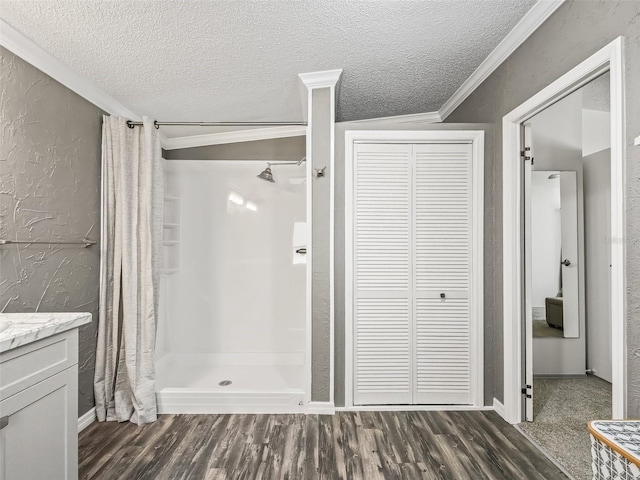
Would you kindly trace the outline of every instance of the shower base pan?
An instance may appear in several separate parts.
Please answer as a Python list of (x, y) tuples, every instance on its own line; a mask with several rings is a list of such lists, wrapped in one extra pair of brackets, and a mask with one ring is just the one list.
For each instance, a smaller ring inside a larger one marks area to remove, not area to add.
[(242, 413), (304, 413), (304, 391), (301, 387), (304, 377), (304, 369), (302, 364), (292, 363), (290, 358), (275, 358), (269, 361), (252, 364), (245, 361), (239, 362), (234, 358), (215, 355), (167, 354), (156, 361), (156, 396), (159, 414), (219, 414)]

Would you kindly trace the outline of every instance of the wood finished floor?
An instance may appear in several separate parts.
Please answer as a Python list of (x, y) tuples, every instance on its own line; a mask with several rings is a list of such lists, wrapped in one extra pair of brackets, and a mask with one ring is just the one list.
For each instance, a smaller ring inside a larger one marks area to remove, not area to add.
[(510, 480), (563, 479), (568, 478), (518, 432), (493, 412), (341, 412), (333, 416), (303, 415), (162, 415), (155, 423), (139, 427), (129, 423), (94, 423), (79, 435), (79, 470), (81, 479), (225, 479), (328, 479), (332, 480), (421, 479), (506, 479)]

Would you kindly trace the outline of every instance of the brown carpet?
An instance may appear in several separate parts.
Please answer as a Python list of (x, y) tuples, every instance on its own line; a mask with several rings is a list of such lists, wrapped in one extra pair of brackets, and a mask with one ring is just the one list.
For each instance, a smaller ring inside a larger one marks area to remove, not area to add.
[(524, 431), (572, 474), (578, 480), (592, 480), (591, 468), (590, 443), (587, 421), (599, 419), (610, 419), (612, 414), (611, 399), (611, 384), (595, 376), (587, 376), (583, 378), (534, 378), (534, 422), (524, 422), (518, 425)]

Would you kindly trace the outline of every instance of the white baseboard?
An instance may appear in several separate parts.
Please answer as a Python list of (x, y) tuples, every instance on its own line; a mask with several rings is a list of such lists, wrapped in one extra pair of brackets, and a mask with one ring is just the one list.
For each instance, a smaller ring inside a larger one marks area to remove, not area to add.
[(333, 402), (316, 402), (312, 401), (307, 404), (307, 408), (306, 412), (307, 414), (330, 415), (334, 415), (336, 410), (335, 406)]
[(94, 407), (80, 417), (78, 419), (78, 433), (82, 431), (95, 421), (97, 419), (96, 415), (96, 411), (95, 407)]
[(247, 392), (239, 391), (219, 392), (207, 390), (200, 391), (191, 389), (163, 389), (155, 393), (158, 405), (158, 414), (281, 414), (304, 413), (304, 392), (300, 391), (280, 392)]
[(334, 411), (341, 412), (376, 411), (384, 412), (409, 411), (490, 411), (495, 409), (491, 406), (454, 405), (357, 405), (359, 406), (343, 407), (336, 407)]
[(495, 397), (493, 400), (493, 407), (496, 412), (501, 417), (506, 420), (505, 415), (505, 409), (503, 403), (498, 400)]

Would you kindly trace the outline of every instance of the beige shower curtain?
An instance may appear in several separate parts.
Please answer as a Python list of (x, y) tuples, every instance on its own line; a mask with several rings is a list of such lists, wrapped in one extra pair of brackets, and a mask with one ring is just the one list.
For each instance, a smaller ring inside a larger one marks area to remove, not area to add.
[(158, 133), (151, 119), (144, 117), (142, 126), (129, 129), (124, 118), (105, 116), (103, 122), (102, 157), (102, 223), (101, 286), (94, 389), (98, 421), (130, 421), (137, 424), (153, 422), (157, 416), (154, 382), (154, 355), (158, 302), (159, 267), (162, 238), (163, 179), (161, 150)]

